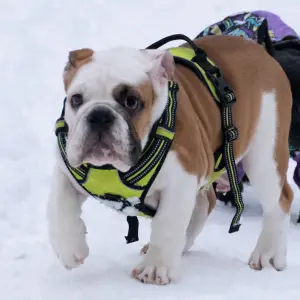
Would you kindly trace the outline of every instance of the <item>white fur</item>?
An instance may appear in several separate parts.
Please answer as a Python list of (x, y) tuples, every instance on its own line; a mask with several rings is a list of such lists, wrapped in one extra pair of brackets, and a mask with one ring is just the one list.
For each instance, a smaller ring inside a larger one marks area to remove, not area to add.
[(250, 258), (249, 263), (252, 268), (259, 268), (269, 265), (271, 260), (273, 260), (273, 265), (276, 269), (280, 270), (284, 268), (286, 261), (287, 235), (289, 216), (282, 211), (279, 202), (282, 188), (280, 182), (280, 177), (277, 171), (277, 165), (274, 157), (276, 141), (277, 123), (276, 117), (277, 113), (276, 97), (275, 93), (267, 93), (262, 96), (262, 102), (260, 116), (254, 140), (248, 152), (243, 161), (243, 165), (253, 187), (257, 192), (263, 208), (264, 214), (263, 228), (255, 248)]
[(49, 237), (53, 248), (63, 265), (68, 269), (76, 267), (83, 263), (84, 259), (89, 255), (89, 249), (85, 239), (86, 227), (83, 221), (80, 217), (81, 213), (81, 207), (86, 198), (86, 197), (78, 192), (67, 177), (62, 171), (60, 167), (56, 165), (53, 175), (53, 180), (52, 187), (47, 208), (47, 213)]

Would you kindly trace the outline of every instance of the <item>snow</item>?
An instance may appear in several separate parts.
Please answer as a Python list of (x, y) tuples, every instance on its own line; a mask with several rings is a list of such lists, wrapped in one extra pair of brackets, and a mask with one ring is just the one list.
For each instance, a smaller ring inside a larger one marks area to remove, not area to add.
[[(0, 23), (1, 49), (0, 53), (1, 77), (1, 93), (0, 126), (1, 130), (0, 163), (2, 170), (0, 177), (0, 298), (4, 300), (36, 300), (153, 299), (197, 299), (208, 300), (231, 299), (299, 299), (300, 289), (299, 279), (300, 263), (299, 255), (300, 243), (300, 228), (295, 224), (300, 206), (300, 194), (293, 183), (295, 195), (289, 239), (288, 266), (284, 272), (277, 272), (272, 269), (255, 272), (248, 268), (247, 261), (258, 237), (261, 221), (261, 209), (251, 189), (247, 188), (245, 197), (246, 208), (240, 233), (229, 235), (227, 231), (234, 211), (220, 204), (210, 218), (206, 227), (189, 254), (184, 257), (181, 281), (167, 286), (144, 285), (130, 278), (131, 268), (140, 260), (139, 251), (141, 246), (149, 240), (149, 220), (141, 220), (140, 242), (126, 246), (124, 236), (128, 228), (124, 218), (92, 200), (85, 205), (83, 217), (88, 225), (88, 240), (91, 252), (89, 257), (81, 268), (68, 272), (59, 264), (48, 243), (45, 210), (54, 156), (54, 123), (59, 116), (64, 95), (61, 75), (69, 50), (85, 47), (98, 49), (124, 44), (142, 48), (167, 35), (174, 33), (183, 33), (193, 37), (209, 24), (229, 14), (247, 9), (269, 9), (278, 14), (299, 32), (300, 24), (296, 0), (287, 0), (283, 2), (268, 0), (263, 1), (253, 0), (247, 3), (233, 0), (217, 0), (210, 2), (191, 0), (134, 0), (128, 1), (114, 0), (65, 1), (57, 0), (1, 0)], [(293, 162), (290, 163), (289, 179), (292, 183)]]

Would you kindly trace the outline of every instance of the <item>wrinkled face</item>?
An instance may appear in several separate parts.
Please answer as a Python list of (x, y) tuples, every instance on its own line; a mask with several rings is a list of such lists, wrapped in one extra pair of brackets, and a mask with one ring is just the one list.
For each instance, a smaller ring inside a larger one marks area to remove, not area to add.
[(167, 103), (167, 84), (173, 73), (175, 67), (172, 55), (167, 50), (139, 50), (128, 48), (118, 48), (105, 51), (95, 52), (90, 49), (83, 49), (70, 52), (69, 60), (64, 72), (64, 82), (67, 95), (65, 118), (69, 128), (66, 152), (70, 163), (74, 168), (84, 163), (88, 163), (98, 166), (109, 164), (123, 172), (128, 170), (137, 163), (141, 155), (142, 149), (145, 145), (152, 126), (161, 115)]

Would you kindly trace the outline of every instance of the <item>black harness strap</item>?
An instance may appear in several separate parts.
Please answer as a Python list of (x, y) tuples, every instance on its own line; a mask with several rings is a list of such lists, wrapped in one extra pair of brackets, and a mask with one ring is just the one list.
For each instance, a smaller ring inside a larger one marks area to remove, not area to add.
[(216, 73), (211, 73), (204, 68), (206, 67), (201, 64), (200, 65), (206, 72), (207, 77), (211, 80), (215, 87), (218, 95), (219, 101), (216, 99), (219, 105), (221, 111), (222, 119), (222, 128), (223, 132), (224, 144), (216, 153), (222, 154), (223, 159), (223, 164), (217, 168), (219, 170), (225, 167), (227, 172), (232, 193), (234, 198), (234, 202), (236, 205), (236, 212), (232, 221), (229, 229), (229, 233), (237, 232), (240, 227), (240, 218), (243, 212), (244, 208), (244, 204), (242, 198), (242, 194), (240, 190), (239, 182), (237, 172), (233, 150), (233, 143), (238, 137), (238, 129), (233, 125), (232, 114), (232, 105), (236, 102), (236, 98), (232, 89), (229, 85), (225, 80), (221, 72), (217, 67)]
[[(240, 189), (237, 173), (233, 150), (233, 141), (238, 138), (238, 129), (233, 125), (232, 116), (232, 106), (236, 101), (236, 99), (232, 89), (225, 80), (219, 68), (209, 62), (206, 52), (197, 46), (193, 41), (183, 34), (176, 34), (164, 38), (147, 47), (147, 49), (155, 49), (171, 41), (178, 40), (185, 40), (195, 52), (195, 56), (192, 61), (196, 62), (205, 72), (206, 75), (215, 87), (218, 97), (216, 100), (220, 108), (222, 116), (222, 126), (224, 141), (224, 145), (216, 152), (215, 161), (222, 154), (222, 161), (214, 171), (219, 171), (225, 167), (227, 172), (236, 207), (236, 212), (229, 229), (229, 234), (238, 231), (240, 227), (240, 218), (244, 209), (244, 206)], [(175, 57), (175, 62), (186, 66), (193, 70), (198, 77), (208, 88), (211, 93), (211, 91), (201, 73), (195, 65), (189, 61), (181, 58)], [(264, 31), (266, 30), (267, 26), (265, 26)]]
[(216, 78), (218, 79), (212, 78), (211, 79), (218, 88), (217, 91), (221, 103), (222, 125), (224, 141), (223, 149), (221, 149), (223, 156), (225, 160), (225, 165), (230, 184), (231, 190), (234, 198), (234, 202), (236, 205), (236, 212), (230, 226), (229, 233), (232, 233), (238, 231), (240, 227), (240, 218), (242, 214), (244, 209), (244, 205), (240, 188), (234, 156), (233, 149), (233, 141), (238, 138), (238, 129), (233, 125), (232, 116), (232, 106), (236, 101), (235, 96), (231, 88), (225, 81), (222, 75), (221, 75)]

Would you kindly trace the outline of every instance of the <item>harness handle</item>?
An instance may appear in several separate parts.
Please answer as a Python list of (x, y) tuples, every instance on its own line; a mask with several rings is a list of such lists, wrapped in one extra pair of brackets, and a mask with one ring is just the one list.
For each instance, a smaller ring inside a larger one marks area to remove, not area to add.
[(207, 59), (207, 55), (205, 51), (197, 46), (190, 38), (183, 34), (174, 34), (163, 38), (147, 47), (146, 49), (156, 49), (172, 41), (179, 40), (183, 40), (187, 42), (191, 47), (194, 51), (197, 57), (198, 58), (202, 61), (204, 61)]

